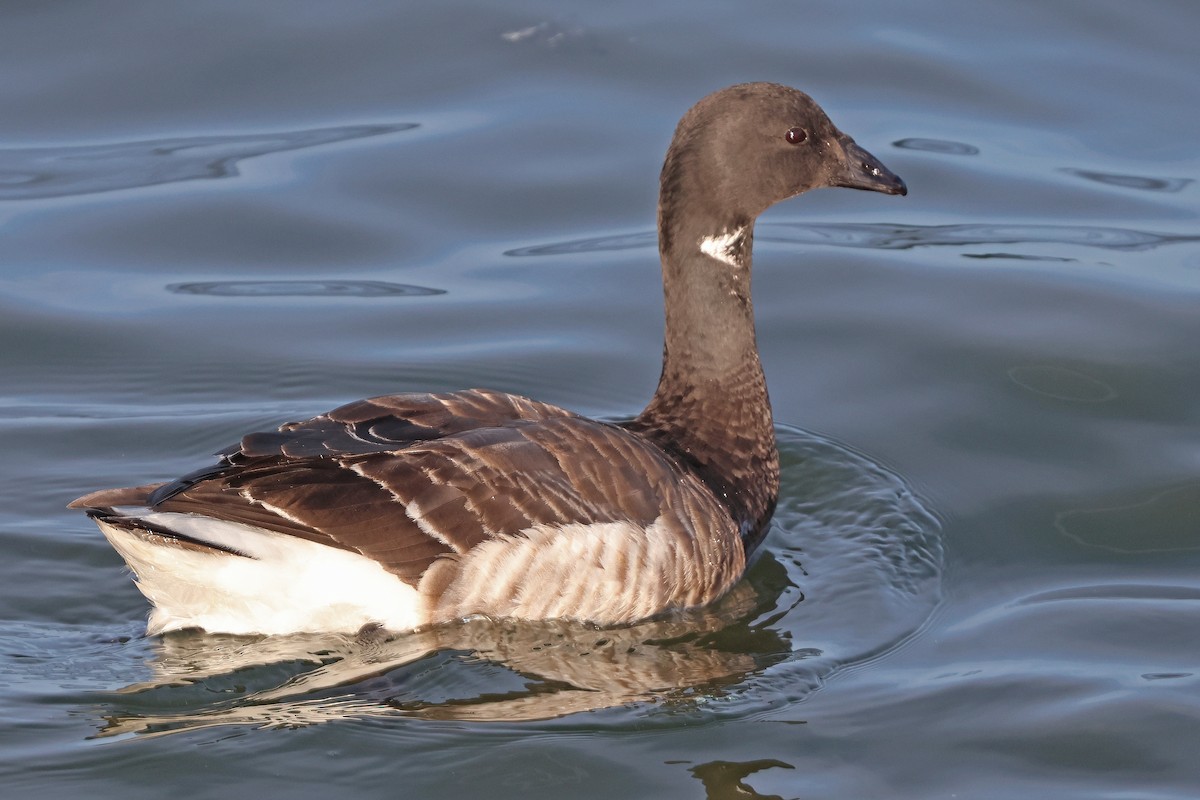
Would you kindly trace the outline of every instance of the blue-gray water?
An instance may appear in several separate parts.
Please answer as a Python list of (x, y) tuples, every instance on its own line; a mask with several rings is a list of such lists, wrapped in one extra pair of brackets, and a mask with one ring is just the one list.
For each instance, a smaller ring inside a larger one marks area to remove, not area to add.
[[(1198, 7), (1194, 2), (628, 3), (518, 3), (23, 3), (0, 9), (0, 487), (0, 787), (11, 797), (450, 797), (1195, 798), (1200, 788), (1200, 291)], [(412, 636), (258, 640), (193, 634), (144, 639), (145, 602), (93, 525), (63, 505), (87, 490), (173, 478), (239, 436), (373, 393), (493, 386), (609, 418), (636, 414), (657, 381), (662, 317), (653, 230), (657, 168), (678, 115), (707, 91), (742, 80), (777, 80), (812, 92), (837, 123), (909, 182), (908, 198), (825, 190), (776, 207), (758, 225), (754, 284), (760, 336), (786, 467), (775, 528), (745, 582), (715, 609), (618, 631), (480, 623)]]

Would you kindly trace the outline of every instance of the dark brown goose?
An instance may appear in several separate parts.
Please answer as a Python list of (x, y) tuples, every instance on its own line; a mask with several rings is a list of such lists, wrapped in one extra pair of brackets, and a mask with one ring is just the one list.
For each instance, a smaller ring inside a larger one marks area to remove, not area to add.
[(659, 386), (645, 411), (625, 425), (595, 421), (519, 396), (484, 390), (386, 396), (355, 402), (311, 419), (246, 436), (214, 465), (169, 483), (94, 492), (70, 504), (86, 510), (131, 568), (152, 605), (148, 633), (195, 627), (215, 632), (278, 634), (303, 631), (355, 631), (369, 623), (400, 630), (470, 616), (579, 619), (608, 626), (711, 602), (731, 589), (765, 530), (779, 494), (779, 463), (767, 390), (756, 347), (750, 287), (754, 219), (770, 205), (814, 188), (834, 185), (904, 195), (906, 184), (836, 127), (809, 96), (780, 84), (736, 85), (707, 96), (685, 114), (676, 130), (662, 169), (658, 219), (666, 314), (664, 360)]

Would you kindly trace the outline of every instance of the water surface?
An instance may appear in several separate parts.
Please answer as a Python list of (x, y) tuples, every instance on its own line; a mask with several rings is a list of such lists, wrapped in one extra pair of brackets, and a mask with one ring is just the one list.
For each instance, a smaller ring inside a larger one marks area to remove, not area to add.
[[(6, 11), (0, 30), (0, 215), (0, 434), (5, 442), (0, 540), (0, 781), (15, 796), (405, 796), (1193, 798), (1200, 784), (1193, 744), (1200, 726), (1200, 311), (1195, 7), (1193, 3), (841, 4), (614, 3), (595, 8), (524, 0), (516, 4), (255, 3), (30, 5)], [(92, 523), (63, 506), (85, 490), (173, 478), (240, 436), (374, 393), (490, 386), (613, 419), (637, 413), (657, 381), (662, 314), (653, 231), (656, 172), (677, 117), (702, 94), (729, 83), (767, 78), (810, 91), (839, 124), (909, 182), (908, 198), (825, 190), (773, 208), (757, 227), (754, 301), (785, 466), (781, 506), (762, 553), (740, 586), (716, 607), (620, 630), (478, 622), (422, 634), (265, 640), (195, 634), (144, 638), (145, 603)]]

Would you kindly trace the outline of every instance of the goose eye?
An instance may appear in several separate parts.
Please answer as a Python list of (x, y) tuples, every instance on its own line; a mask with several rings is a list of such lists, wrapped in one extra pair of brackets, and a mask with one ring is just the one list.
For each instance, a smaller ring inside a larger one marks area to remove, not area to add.
[(807, 131), (802, 128), (796, 127), (788, 130), (785, 137), (788, 143), (795, 145), (807, 141), (808, 137)]

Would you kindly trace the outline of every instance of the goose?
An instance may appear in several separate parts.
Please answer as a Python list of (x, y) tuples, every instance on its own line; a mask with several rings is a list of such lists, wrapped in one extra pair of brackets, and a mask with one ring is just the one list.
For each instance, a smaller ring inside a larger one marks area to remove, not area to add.
[(351, 633), (367, 628), (406, 631), (466, 618), (561, 619), (612, 627), (714, 602), (739, 580), (767, 528), (778, 498), (780, 468), (767, 386), (757, 350), (750, 287), (755, 218), (773, 204), (818, 187), (845, 187), (905, 196), (906, 183), (832, 123), (815, 101), (799, 90), (773, 83), (744, 83), (713, 92), (685, 113), (674, 132), (661, 173), (657, 220), (665, 304), (665, 340), (660, 381), (647, 407), (629, 422), (598, 421), (521, 396), (490, 390), (396, 394), (361, 400), (273, 431), (251, 433), (218, 454), (218, 462), (170, 482), (92, 492), (69, 504), (85, 511), (124, 560), (151, 606), (146, 635), (191, 628), (231, 634)]

